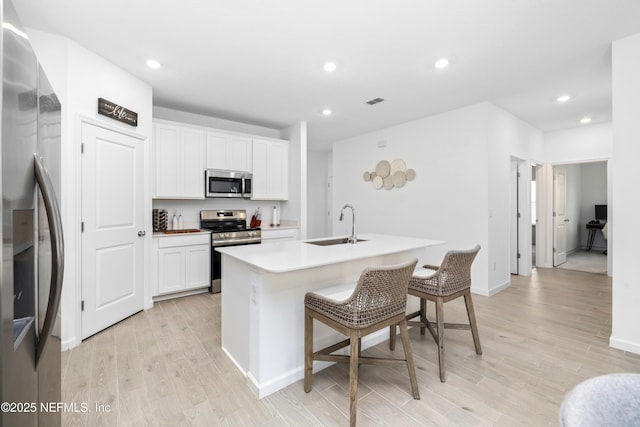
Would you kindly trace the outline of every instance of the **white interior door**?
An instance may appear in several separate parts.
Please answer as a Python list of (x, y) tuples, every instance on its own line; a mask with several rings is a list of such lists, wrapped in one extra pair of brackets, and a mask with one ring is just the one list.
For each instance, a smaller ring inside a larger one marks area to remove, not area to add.
[(82, 298), (83, 302), (82, 321), (82, 339), (86, 338), (143, 309), (144, 271), (144, 238), (137, 233), (143, 234), (143, 178), (144, 174), (143, 141), (133, 137), (87, 123), (82, 123), (83, 154), (82, 159)]
[(562, 167), (554, 167), (554, 176), (553, 174), (554, 189), (554, 266), (560, 265), (566, 262), (566, 224), (568, 221), (566, 211), (566, 168)]

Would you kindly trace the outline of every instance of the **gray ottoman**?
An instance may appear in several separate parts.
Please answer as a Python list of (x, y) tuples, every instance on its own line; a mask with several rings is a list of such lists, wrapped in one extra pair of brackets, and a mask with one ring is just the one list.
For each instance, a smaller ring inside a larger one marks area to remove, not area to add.
[(640, 374), (625, 374), (612, 374), (595, 377), (584, 381), (573, 388), (565, 397), (560, 409), (559, 418), (559, 426), (574, 427), (595, 427), (614, 426), (618, 427), (631, 426), (640, 426)]

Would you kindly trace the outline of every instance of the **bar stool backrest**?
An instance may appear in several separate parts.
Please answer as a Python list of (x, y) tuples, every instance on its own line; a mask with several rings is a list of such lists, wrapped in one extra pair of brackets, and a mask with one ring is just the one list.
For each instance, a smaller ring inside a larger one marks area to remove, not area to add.
[(307, 299), (306, 303), (310, 305), (316, 305), (328, 316), (344, 326), (355, 329), (362, 329), (368, 326), (390, 318), (406, 311), (408, 284), (417, 263), (416, 258), (401, 264), (365, 268), (360, 276), (356, 287), (348, 298), (338, 303), (319, 299)]
[(475, 247), (469, 250), (454, 250), (447, 252), (437, 272), (439, 276), (438, 280), (440, 289), (440, 294), (451, 294), (470, 287), (471, 285), (471, 266), (476, 256), (480, 249), (480, 245), (476, 245)]

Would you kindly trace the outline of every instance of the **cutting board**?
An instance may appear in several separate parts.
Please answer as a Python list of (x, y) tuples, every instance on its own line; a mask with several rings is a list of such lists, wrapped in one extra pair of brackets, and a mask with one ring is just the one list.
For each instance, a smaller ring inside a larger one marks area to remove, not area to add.
[(181, 229), (179, 230), (167, 230), (163, 232), (166, 234), (173, 234), (190, 233), (194, 233), (202, 231), (199, 229)]

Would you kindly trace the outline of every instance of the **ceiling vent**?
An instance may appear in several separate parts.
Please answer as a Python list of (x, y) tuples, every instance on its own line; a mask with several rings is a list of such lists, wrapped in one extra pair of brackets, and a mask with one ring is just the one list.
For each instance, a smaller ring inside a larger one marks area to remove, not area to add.
[(376, 98), (365, 102), (370, 105), (374, 105), (376, 104), (384, 101), (384, 99), (380, 98)]

